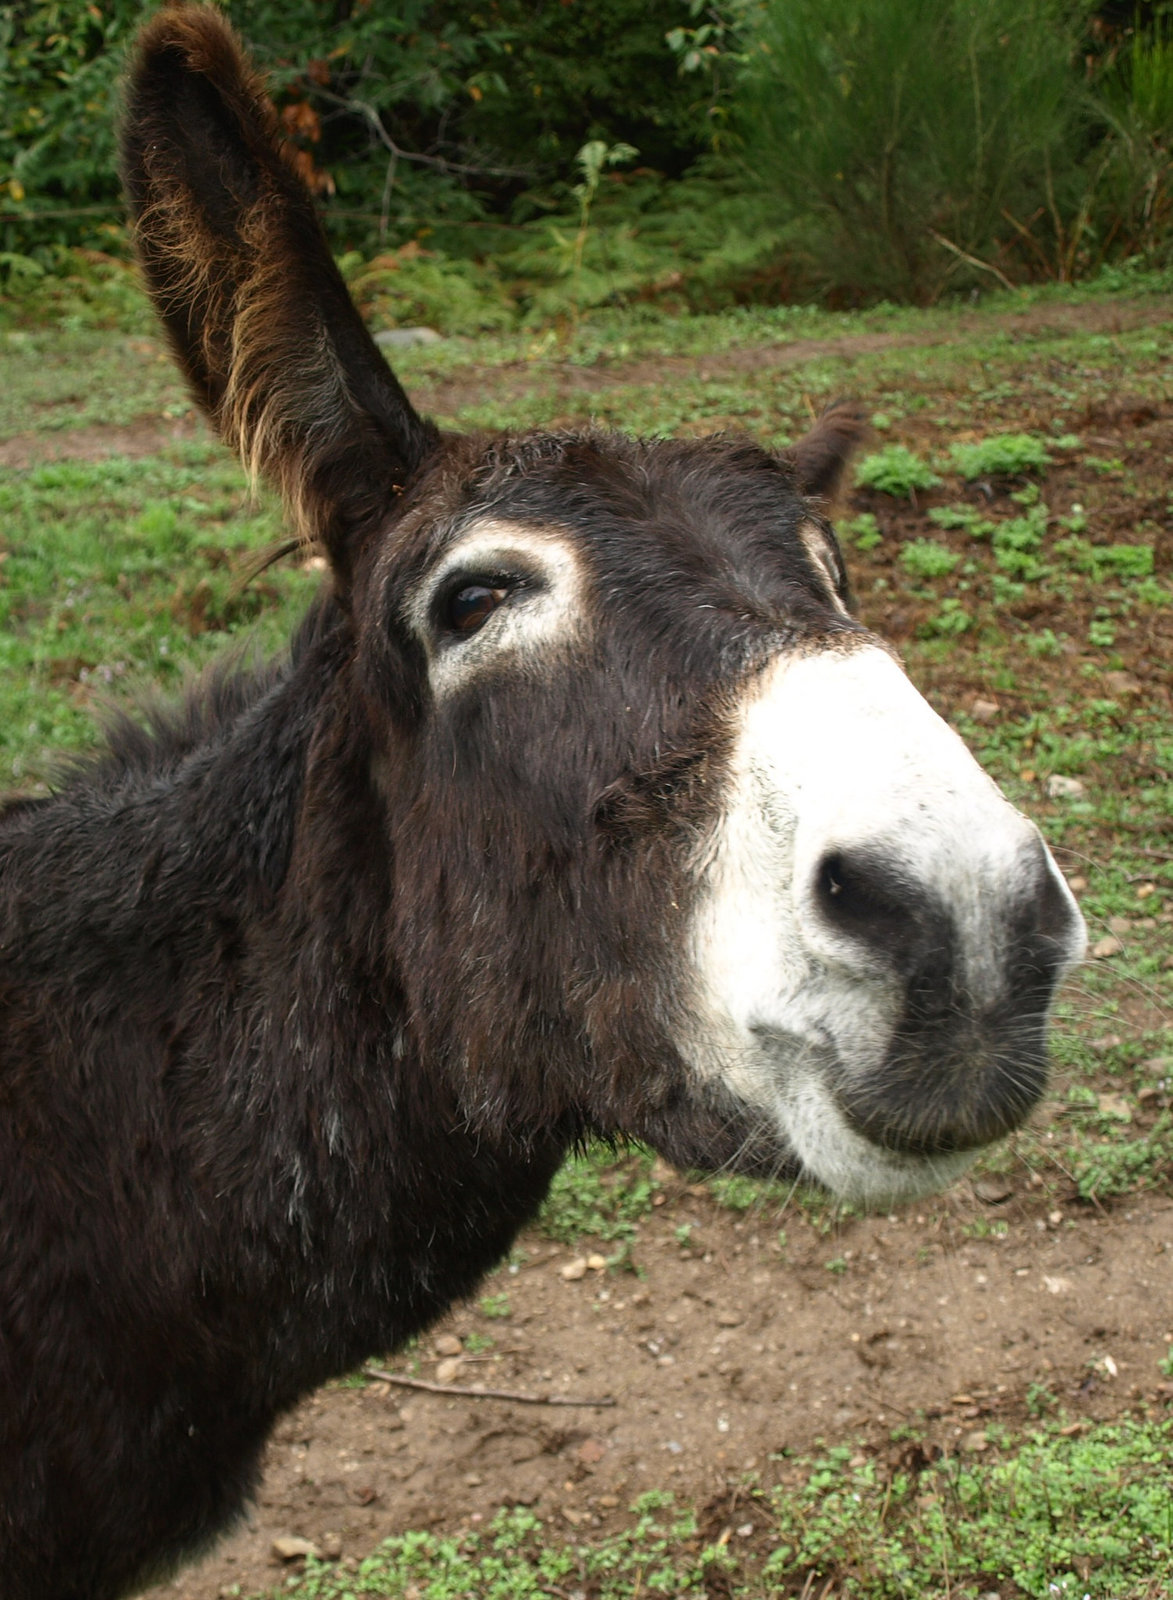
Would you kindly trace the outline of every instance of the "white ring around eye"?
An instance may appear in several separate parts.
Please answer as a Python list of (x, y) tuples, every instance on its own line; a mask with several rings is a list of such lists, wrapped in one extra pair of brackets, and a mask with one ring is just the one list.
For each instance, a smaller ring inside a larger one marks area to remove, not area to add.
[[(411, 606), (411, 621), (426, 650), (433, 691), (441, 694), (467, 681), (470, 675), (504, 659), (524, 664), (527, 655), (548, 664), (550, 645), (579, 638), (582, 628), (584, 580), (580, 560), (568, 537), (559, 530), (534, 528), (493, 519), (476, 521), (446, 550)], [(451, 630), (438, 637), (434, 621), (438, 596), (459, 572), (469, 574), (469, 587), (478, 585), (478, 577), (510, 573), (526, 574), (528, 578), (491, 612), (482, 626), (467, 635)]]

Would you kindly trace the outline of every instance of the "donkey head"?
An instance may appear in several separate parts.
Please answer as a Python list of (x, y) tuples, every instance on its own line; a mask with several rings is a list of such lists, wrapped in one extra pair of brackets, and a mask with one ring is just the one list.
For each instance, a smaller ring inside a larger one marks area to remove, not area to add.
[(277, 147), (274, 117), (228, 28), (213, 11), (167, 9), (145, 29), (128, 97), (124, 165), (145, 277), (190, 385), (222, 436), (282, 489), (298, 528), (327, 552), (346, 663), (322, 706), (361, 739), (387, 837), (373, 857), (391, 875), (386, 960), (404, 997), (403, 1054), (451, 1081), (468, 1121), (499, 1137), (596, 1132), (642, 1136), (680, 1164), (806, 1173), (848, 1196), (884, 1201), (937, 1185), (1027, 1114), (1044, 1087), (1046, 1018), (1056, 981), (1084, 942), (1079, 912), (1036, 829), (1014, 810), (912, 687), (892, 654), (851, 617), (839, 547), (816, 502), (833, 491), (860, 426), (836, 410), (792, 451), (775, 456), (743, 440), (643, 441), (594, 432), (446, 439), (417, 415), (366, 331), (331, 260), (308, 195)]

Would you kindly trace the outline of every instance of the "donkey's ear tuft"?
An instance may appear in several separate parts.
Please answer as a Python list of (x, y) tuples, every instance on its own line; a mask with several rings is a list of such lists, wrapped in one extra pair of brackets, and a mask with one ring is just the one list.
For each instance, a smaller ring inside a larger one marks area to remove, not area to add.
[(810, 432), (783, 452), (783, 458), (793, 466), (800, 490), (805, 496), (830, 500), (838, 493), (846, 469), (853, 455), (871, 430), (864, 411), (854, 402), (838, 401), (825, 411)]
[(356, 539), (380, 520), (396, 492), (436, 447), (439, 435), (413, 409), (362, 322), (335, 265), (311, 198), (281, 150), (275, 113), (235, 34), (217, 11), (200, 5), (172, 4), (142, 28), (128, 81), (122, 135), (122, 171), (146, 284), (196, 398), (226, 441), (239, 450), (248, 468), (278, 483), (302, 536), (321, 540), (344, 581)]

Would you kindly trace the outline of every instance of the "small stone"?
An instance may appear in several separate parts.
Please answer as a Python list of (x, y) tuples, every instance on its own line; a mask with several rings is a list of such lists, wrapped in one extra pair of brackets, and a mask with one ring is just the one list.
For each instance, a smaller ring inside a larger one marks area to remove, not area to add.
[(976, 697), (971, 704), (971, 714), (976, 722), (987, 724), (993, 721), (999, 713), (1000, 707), (996, 701)]
[(1103, 679), (1104, 684), (1113, 694), (1122, 695), (1135, 695), (1143, 692), (1143, 687), (1139, 680), (1129, 673), (1121, 670), (1113, 670), (1105, 673)]
[(1014, 1196), (1014, 1186), (1006, 1178), (989, 1177), (974, 1181), (972, 1186), (975, 1197), (986, 1204), (993, 1205), (1002, 1204)]
[(1149, 882), (1145, 882), (1138, 885), (1136, 889), (1136, 895), (1138, 899), (1144, 900), (1149, 898), (1156, 893), (1156, 884)]
[(989, 1442), (985, 1433), (980, 1430), (975, 1430), (964, 1435), (961, 1441), (961, 1449), (968, 1453), (979, 1453), (989, 1449)]
[(1047, 778), (1045, 788), (1049, 797), (1054, 799), (1063, 798), (1073, 799), (1082, 797), (1085, 793), (1085, 785), (1078, 779), (1059, 774), (1053, 774)]
[(741, 1313), (734, 1310), (724, 1310), (718, 1313), (717, 1322), (721, 1327), (732, 1328), (740, 1326), (744, 1319)]
[(326, 1532), (319, 1538), (318, 1545), (322, 1558), (326, 1560), (337, 1560), (341, 1558), (343, 1547), (342, 1540), (339, 1534), (332, 1532)]
[(1173, 1055), (1158, 1055), (1146, 1059), (1139, 1064), (1138, 1071), (1157, 1077), (1162, 1077), (1173, 1072)]
[(404, 349), (422, 345), (431, 345), (442, 341), (442, 335), (434, 329), (424, 326), (417, 327), (382, 329), (374, 335), (376, 343), (383, 348)]
[(1124, 1122), (1132, 1122), (1132, 1110), (1126, 1099), (1118, 1094), (1098, 1094), (1097, 1099), (1098, 1110), (1103, 1114)]
[(1119, 915), (1109, 917), (1107, 925), (1110, 933), (1118, 935), (1123, 935), (1132, 931), (1133, 925), (1131, 918)]
[(587, 1438), (579, 1447), (577, 1454), (578, 1460), (585, 1465), (594, 1465), (601, 1461), (606, 1452), (606, 1445), (600, 1440), (593, 1438)]
[(1049, 1212), (1047, 1220), (1051, 1227), (1059, 1227), (1062, 1223), (1064, 1219), (1064, 1214), (1060, 1209), (1056, 1209)]
[(751, 1521), (738, 1526), (736, 1530), (737, 1536), (743, 1539), (747, 1539), (751, 1537), (754, 1531), (754, 1525)]
[(1117, 1034), (1109, 1034), (1096, 1039), (1089, 1042), (1089, 1048), (1100, 1055), (1120, 1046), (1123, 1041), (1121, 1036)]
[(598, 1253), (593, 1253), (586, 1258), (586, 1265), (589, 1270), (595, 1272), (602, 1272), (606, 1270), (607, 1265), (607, 1261), (605, 1257)]
[(311, 1556), (317, 1556), (319, 1552), (312, 1542), (302, 1537), (292, 1536), (283, 1536), (274, 1540), (271, 1547), (273, 1556), (281, 1562), (289, 1562)]
[(464, 1476), (464, 1482), (466, 1486), (473, 1487), (477, 1487), (482, 1485), (484, 1480), (478, 1473), (470, 1472)]
[(436, 1379), (439, 1383), (446, 1384), (453, 1382), (462, 1369), (463, 1363), (460, 1357), (445, 1359), (439, 1362), (436, 1369)]
[(435, 1340), (434, 1348), (437, 1355), (443, 1357), (452, 1357), (459, 1356), (463, 1350), (462, 1340), (452, 1334), (443, 1334)]
[(587, 1262), (585, 1258), (578, 1257), (563, 1265), (559, 1270), (560, 1275), (564, 1281), (571, 1282), (580, 1280), (584, 1278), (587, 1270)]
[(1114, 936), (1110, 936), (1099, 939), (1092, 947), (1090, 953), (1094, 959), (1105, 959), (1116, 956), (1122, 953), (1124, 947), (1120, 939)]
[(1047, 1292), (1053, 1295), (1061, 1295), (1071, 1292), (1073, 1285), (1071, 1280), (1065, 1277), (1043, 1275), (1043, 1285)]
[(1076, 875), (1071, 877), (1066, 881), (1073, 894), (1079, 895), (1087, 891), (1088, 885), (1088, 880), (1083, 875)]
[(602, 1509), (607, 1510), (617, 1508), (620, 1502), (619, 1497), (611, 1494), (604, 1494), (597, 1497), (597, 1505)]

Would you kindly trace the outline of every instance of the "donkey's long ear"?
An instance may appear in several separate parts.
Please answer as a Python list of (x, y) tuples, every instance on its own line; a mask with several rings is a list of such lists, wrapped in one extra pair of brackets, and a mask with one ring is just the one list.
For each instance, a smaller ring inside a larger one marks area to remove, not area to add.
[(279, 484), (300, 533), (322, 541), (345, 582), (353, 539), (379, 520), (399, 488), (438, 442), (435, 428), (418, 417), (364, 326), (333, 262), (309, 194), (279, 150), (276, 116), (229, 25), (212, 9), (176, 4), (160, 12), (142, 31), (127, 88), (121, 165), (146, 282), (194, 393), (224, 439), (239, 450), (247, 466)]
[(824, 412), (809, 433), (783, 452), (783, 457), (793, 465), (801, 491), (807, 496), (828, 499), (835, 497), (852, 456), (869, 432), (869, 425), (861, 408), (849, 401), (838, 401)]

